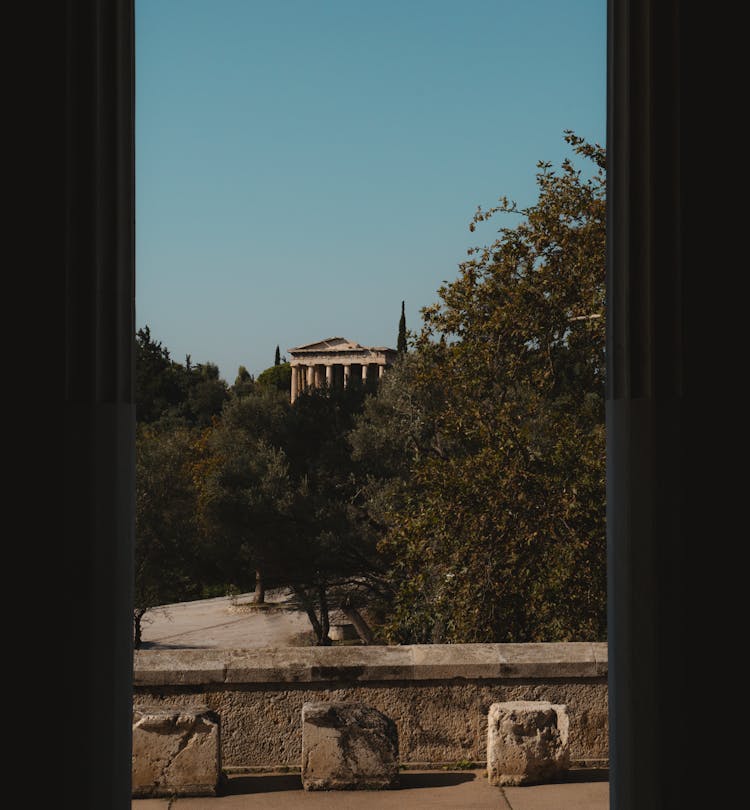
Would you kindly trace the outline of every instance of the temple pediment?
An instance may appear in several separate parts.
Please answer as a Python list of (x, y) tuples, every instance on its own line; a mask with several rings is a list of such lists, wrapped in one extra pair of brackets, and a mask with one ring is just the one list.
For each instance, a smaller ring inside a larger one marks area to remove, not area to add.
[(291, 353), (301, 352), (340, 351), (361, 350), (365, 348), (359, 344), (342, 337), (332, 337), (327, 339), (295, 347), (288, 350)]

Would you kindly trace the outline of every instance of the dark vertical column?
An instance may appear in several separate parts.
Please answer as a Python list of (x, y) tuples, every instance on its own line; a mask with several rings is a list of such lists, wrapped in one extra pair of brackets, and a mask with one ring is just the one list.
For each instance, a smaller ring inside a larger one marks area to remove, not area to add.
[(132, 553), (134, 510), (134, 414), (133, 391), (134, 280), (134, 93), (133, 9), (131, 0), (70, 0), (66, 3), (65, 52), (65, 337), (65, 446), (64, 461), (66, 570), (59, 572), (72, 601), (70, 651), (64, 674), (66, 689), (60, 708), (70, 714), (73, 733), (59, 753), (65, 758), (66, 792), (64, 799), (81, 808), (130, 808), (132, 639)]
[(609, 0), (608, 205), (608, 267), (607, 528), (608, 536), (611, 807), (621, 810), (667, 810), (688, 805), (687, 709), (683, 702), (688, 665), (686, 569), (686, 485), (689, 474), (685, 454), (689, 439), (687, 354), (688, 328), (686, 297), (690, 292), (683, 260), (683, 54), (680, 3), (675, 0)]

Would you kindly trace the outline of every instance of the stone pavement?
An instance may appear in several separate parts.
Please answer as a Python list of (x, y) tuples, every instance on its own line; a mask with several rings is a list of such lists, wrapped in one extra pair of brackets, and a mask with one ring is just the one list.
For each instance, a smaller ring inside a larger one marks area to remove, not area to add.
[(132, 810), (295, 810), (299, 807), (303, 810), (609, 810), (609, 793), (606, 771), (571, 771), (564, 782), (535, 786), (498, 788), (488, 785), (485, 770), (401, 772), (401, 788), (387, 791), (350, 791), (304, 792), (298, 774), (231, 776), (224, 796), (213, 798), (145, 799), (132, 801)]
[(243, 594), (233, 597), (220, 597), (161, 606), (148, 611), (143, 621), (143, 649), (218, 648), (230, 649), (275, 646), (291, 646), (311, 643), (312, 633), (309, 621), (305, 613), (292, 607), (288, 593), (284, 588), (266, 592), (267, 605), (263, 608), (252, 607), (253, 594)]

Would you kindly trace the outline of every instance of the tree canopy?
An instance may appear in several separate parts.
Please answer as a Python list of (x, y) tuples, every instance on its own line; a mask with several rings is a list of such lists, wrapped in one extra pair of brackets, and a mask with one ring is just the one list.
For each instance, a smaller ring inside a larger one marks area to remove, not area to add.
[(291, 588), (301, 607), (308, 615), (320, 644), (328, 643), (329, 609), (342, 598), (379, 590), (372, 577), (381, 572), (376, 553), (377, 536), (366, 522), (346, 434), (351, 430), (355, 414), (360, 411), (365, 394), (362, 390), (305, 392), (291, 405), (286, 394), (260, 385), (252, 394), (227, 404), (222, 415), (204, 435), (202, 460), (196, 476), (199, 488), (198, 509), (206, 550), (222, 571), (223, 579), (244, 590), (254, 583), (257, 601), (262, 603), (266, 587), (284, 585)]
[(202, 580), (207, 573), (200, 553), (196, 520), (197, 493), (193, 472), (196, 455), (196, 433), (191, 427), (171, 425), (162, 427), (142, 423), (136, 431), (136, 520), (134, 606), (134, 638), (136, 646), (140, 645), (141, 619), (146, 611), (155, 606), (200, 597)]
[(287, 362), (280, 362), (259, 373), (257, 380), (258, 384), (262, 386), (270, 386), (284, 392), (289, 396), (291, 389), (291, 365)]
[(404, 642), (566, 640), (600, 638), (605, 631), (604, 370), (605, 152), (570, 133), (565, 136), (574, 153), (593, 162), (593, 171), (586, 176), (567, 158), (558, 172), (548, 163), (538, 164), (539, 200), (523, 211), (505, 197), (490, 211), (477, 210), (470, 229), (500, 213), (522, 214), (519, 225), (501, 228), (492, 244), (471, 249), (456, 280), (440, 288), (440, 302), (423, 310), (423, 326), (410, 361), (395, 371), (376, 402), (370, 402), (351, 442), (361, 457), (381, 455), (369, 479), (373, 511), (385, 528), (380, 549), (393, 556), (393, 579), (399, 583), (388, 630), (392, 639)]
[(175, 420), (184, 424), (205, 426), (219, 413), (228, 397), (228, 387), (220, 377), (218, 368), (214, 363), (192, 364), (189, 354), (184, 365), (171, 359), (169, 351), (151, 336), (150, 328), (146, 326), (137, 331), (135, 343), (135, 379), (136, 417), (139, 423), (151, 423), (163, 419)]

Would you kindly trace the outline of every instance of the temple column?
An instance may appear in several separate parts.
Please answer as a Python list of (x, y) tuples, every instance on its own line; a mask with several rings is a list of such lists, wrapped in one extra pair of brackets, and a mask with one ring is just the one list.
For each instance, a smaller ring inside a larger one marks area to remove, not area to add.
[(343, 387), (348, 389), (349, 385), (351, 368), (351, 364), (344, 364), (343, 366), (344, 374)]
[(361, 379), (363, 387), (366, 385), (368, 376), (368, 363), (362, 363), (361, 368)]
[(291, 391), (290, 400), (293, 404), (297, 396), (297, 378), (298, 366), (291, 366)]
[(329, 389), (333, 389), (333, 366), (334, 365), (330, 364), (325, 366), (325, 375), (326, 383)]
[(383, 376), (385, 369), (385, 365), (381, 363), (378, 367), (378, 377), (380, 380)]
[(307, 371), (307, 387), (311, 389), (315, 387), (315, 365), (309, 365), (306, 367)]

